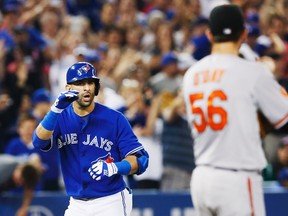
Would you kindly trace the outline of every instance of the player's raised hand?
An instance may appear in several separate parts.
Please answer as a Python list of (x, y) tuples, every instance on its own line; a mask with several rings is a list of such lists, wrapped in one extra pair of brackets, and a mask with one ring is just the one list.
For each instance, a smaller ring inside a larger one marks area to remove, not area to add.
[(75, 90), (69, 90), (67, 91), (61, 92), (58, 97), (54, 103), (51, 107), (51, 110), (54, 112), (59, 113), (61, 112), (74, 101), (78, 99), (78, 97), (79, 91)]
[(91, 166), (88, 170), (88, 173), (89, 171), (91, 177), (95, 180), (98, 181), (106, 177), (110, 177), (118, 173), (118, 169), (114, 162), (110, 163), (108, 163), (102, 160), (99, 160)]

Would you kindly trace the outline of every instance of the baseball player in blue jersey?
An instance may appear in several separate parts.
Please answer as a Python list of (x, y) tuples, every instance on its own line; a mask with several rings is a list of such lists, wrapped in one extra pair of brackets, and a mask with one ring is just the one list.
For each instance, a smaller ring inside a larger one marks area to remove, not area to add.
[(130, 190), (126, 186), (123, 175), (134, 174), (141, 174), (147, 169), (149, 156), (133, 132), (130, 125), (127, 120), (120, 112), (116, 111), (94, 101), (94, 96), (98, 94), (100, 86), (100, 81), (96, 74), (95, 68), (90, 64), (86, 62), (79, 62), (74, 64), (68, 69), (66, 77), (67, 84), (66, 91), (61, 93), (51, 107), (51, 109), (37, 127), (33, 136), (33, 146), (47, 152), (53, 145), (57, 145), (60, 153), (62, 171), (67, 193), (70, 197), (70, 202), (64, 216), (94, 215), (101, 216), (101, 215), (126, 216), (130, 215), (132, 208), (132, 195)]

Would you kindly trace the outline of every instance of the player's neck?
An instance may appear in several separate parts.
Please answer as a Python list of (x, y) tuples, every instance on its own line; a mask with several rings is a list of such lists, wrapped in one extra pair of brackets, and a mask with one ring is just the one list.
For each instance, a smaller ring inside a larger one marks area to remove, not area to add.
[(90, 106), (86, 107), (78, 106), (80, 105), (75, 102), (73, 104), (73, 109), (76, 114), (80, 116), (84, 116), (87, 115), (93, 111), (95, 107), (95, 103), (93, 101)]
[(212, 47), (211, 53), (214, 54), (229, 54), (238, 56), (239, 52), (239, 47), (238, 43), (228, 42), (224, 42), (222, 43), (214, 43)]

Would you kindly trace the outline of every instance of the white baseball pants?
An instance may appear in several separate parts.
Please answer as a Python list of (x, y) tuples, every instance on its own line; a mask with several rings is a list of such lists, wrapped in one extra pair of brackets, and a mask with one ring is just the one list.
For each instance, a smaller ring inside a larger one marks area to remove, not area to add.
[(265, 216), (265, 210), (263, 188), (263, 180), (260, 173), (248, 171), (234, 171), (204, 166), (197, 166), (192, 175), (191, 182), (191, 191), (193, 203), (198, 216)]
[(95, 199), (87, 200), (87, 201), (76, 199), (70, 197), (69, 205), (65, 212), (64, 216), (113, 216), (128, 216), (131, 214), (132, 208), (132, 192), (130, 192), (126, 189), (122, 191), (112, 195)]

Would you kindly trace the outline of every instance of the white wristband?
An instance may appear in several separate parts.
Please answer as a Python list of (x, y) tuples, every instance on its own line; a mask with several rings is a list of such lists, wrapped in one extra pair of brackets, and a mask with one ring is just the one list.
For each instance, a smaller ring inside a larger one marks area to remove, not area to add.
[(53, 105), (51, 107), (51, 111), (55, 112), (56, 113), (60, 113), (64, 110), (62, 109), (60, 109), (56, 107)]

